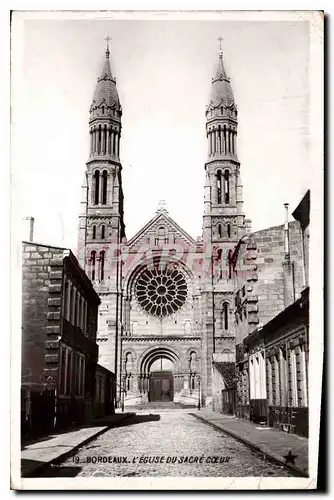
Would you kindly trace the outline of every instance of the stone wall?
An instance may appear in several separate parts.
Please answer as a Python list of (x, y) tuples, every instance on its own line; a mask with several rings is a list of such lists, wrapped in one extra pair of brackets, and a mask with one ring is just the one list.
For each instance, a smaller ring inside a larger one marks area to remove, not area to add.
[(64, 249), (24, 242), (22, 249), (22, 336), (22, 386), (37, 388), (55, 387), (57, 383), (59, 354), (59, 343), (62, 295), (62, 258)]
[(302, 240), (299, 222), (289, 222), (290, 260), (285, 259), (284, 234), (284, 226), (276, 226), (250, 234), (246, 241), (241, 242), (238, 248), (234, 253), (234, 271), (235, 301), (234, 305), (236, 338), (236, 344), (240, 342), (256, 329), (266, 324), (292, 302), (298, 298), (304, 287), (304, 274), (302, 258)]

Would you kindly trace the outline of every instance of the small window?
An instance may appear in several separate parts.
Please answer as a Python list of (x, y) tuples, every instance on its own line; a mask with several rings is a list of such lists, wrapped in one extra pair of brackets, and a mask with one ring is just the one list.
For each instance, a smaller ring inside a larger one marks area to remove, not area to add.
[(219, 238), (222, 238), (222, 228), (221, 224), (218, 224), (218, 234)]
[(105, 237), (105, 227), (106, 226), (102, 225), (101, 230), (101, 239), (104, 239)]
[(155, 246), (158, 246), (159, 244), (159, 239), (157, 238), (155, 238)]
[(230, 202), (230, 182), (229, 180), (230, 174), (228, 170), (225, 170), (224, 175), (224, 200), (225, 204), (229, 204)]
[(95, 279), (96, 274), (95, 273), (96, 254), (96, 253), (97, 252), (93, 251), (91, 253), (91, 280), (94, 281)]
[(220, 204), (222, 203), (222, 174), (221, 170), (218, 170), (216, 174), (217, 188), (217, 203)]
[(92, 239), (95, 240), (96, 238), (96, 225), (93, 225), (92, 232)]
[(228, 312), (229, 314), (228, 307), (228, 303), (225, 302), (223, 305), (223, 326), (224, 330), (228, 330)]
[(108, 174), (106, 170), (104, 170), (102, 174), (102, 204), (105, 205), (107, 204), (107, 188), (108, 178)]
[(103, 250), (100, 254), (100, 280), (103, 281), (104, 279), (104, 275), (105, 257), (105, 253)]
[(100, 175), (99, 171), (95, 171), (93, 180), (94, 188), (94, 203), (96, 206), (99, 202), (99, 198), (100, 180)]
[(231, 236), (231, 225), (229, 224), (227, 224), (227, 233), (229, 239)]

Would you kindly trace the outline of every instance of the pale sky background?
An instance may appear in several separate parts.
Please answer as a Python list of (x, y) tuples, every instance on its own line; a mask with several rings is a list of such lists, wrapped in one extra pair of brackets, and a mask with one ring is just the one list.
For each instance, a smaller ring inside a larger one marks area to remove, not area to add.
[(253, 231), (285, 222), (283, 202), (289, 202), (292, 212), (312, 182), (309, 158), (309, 90), (308, 71), (309, 49), (309, 27), (307, 22), (193, 21), (25, 20), (23, 36), (15, 38), (13, 31), (13, 47), (18, 50), (12, 63), (12, 201), (18, 216), (32, 215), (35, 219), (35, 241), (68, 247), (76, 251), (80, 190), (88, 157), (89, 138), (88, 127), (89, 110), (97, 78), (104, 61), (105, 35), (111, 36), (111, 63), (123, 109), (121, 148), (126, 232), (128, 240), (154, 215), (160, 199), (166, 200), (170, 215), (195, 238), (201, 234), (204, 190), (204, 164), (207, 158), (207, 144), (205, 134), (205, 108), (208, 103), (212, 76), (215, 70), (219, 45), (217, 39), (220, 35), (224, 37), (223, 44), (225, 67), (230, 78), (239, 112), (238, 151), (243, 182), (244, 209), (246, 216), (252, 220)]

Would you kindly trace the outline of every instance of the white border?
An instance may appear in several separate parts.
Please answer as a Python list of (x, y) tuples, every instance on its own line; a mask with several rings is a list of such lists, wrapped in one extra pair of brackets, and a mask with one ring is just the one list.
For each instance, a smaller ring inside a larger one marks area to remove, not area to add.
[[(275, 19), (286, 20), (311, 19), (311, 51), (310, 74), (311, 74), (310, 117), (313, 132), (311, 153), (313, 172), (320, 172), (311, 191), (311, 230), (310, 263), (312, 271), (310, 278), (311, 288), (311, 334), (310, 379), (313, 388), (309, 397), (314, 401), (310, 413), (310, 479), (286, 478), (205, 478), (98, 478), (82, 478), (78, 479), (60, 478), (53, 482), (52, 489), (142, 489), (216, 489), (277, 489), (314, 488), (317, 469), (319, 414), (321, 393), (320, 389), (323, 337), (323, 320), (322, 316), (323, 298), (322, 268), (323, 260), (319, 252), (323, 245), (322, 223), (323, 191), (322, 167), (323, 163), (323, 91), (323, 59), (322, 44), (323, 28), (322, 17), (319, 13), (305, 12), (232, 12), (165, 12), (161, 13), (145, 12), (124, 12), (137, 7), (136, 2), (128, 2), (126, 7), (123, 2), (113, 2), (113, 8), (122, 8), (123, 12), (113, 12), (112, 17), (116, 19), (152, 19), (156, 16), (166, 19), (200, 19), (214, 19), (230, 20), (234, 19), (267, 21)], [(20, 289), (20, 273), (16, 254), (12, 258), (12, 327), (14, 332), (20, 332), (20, 320), (17, 312), (20, 308), (17, 299)], [(14, 467), (12, 473), (13, 486), (28, 489), (49, 489), (52, 479), (28, 479), (20, 480)], [(13, 415), (17, 413), (16, 383), (18, 336), (12, 337), (12, 354), (16, 353), (12, 368), (13, 399), (12, 406)], [(46, 19), (50, 14), (74, 19), (78, 16), (82, 17), (82, 12), (30, 12), (28, 17)], [(111, 13), (110, 12), (84, 12), (87, 19), (109, 17)], [(50, 2), (33, 2), (31, 8), (36, 9), (50, 7)], [(68, 2), (59, 1), (56, 5), (57, 9), (69, 9)], [(13, 8), (26, 9), (26, 2), (15, 2)], [(99, 8), (110, 8), (111, 2), (100, 2)], [(203, 10), (203, 6), (193, 1), (192, 9)], [(90, 9), (96, 8), (81, 2), (81, 8)], [(170, 1), (167, 7), (172, 9), (176, 2)], [(16, 448), (14, 431), (12, 447)], [(239, 1), (232, 5), (237, 9)], [(177, 8), (182, 6), (177, 2)], [(13, 461), (16, 458), (13, 452)]]

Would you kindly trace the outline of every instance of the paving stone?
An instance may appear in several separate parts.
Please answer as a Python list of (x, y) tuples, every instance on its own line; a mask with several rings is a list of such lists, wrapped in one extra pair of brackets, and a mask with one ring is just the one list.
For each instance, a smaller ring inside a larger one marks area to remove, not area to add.
[[(243, 444), (220, 431), (200, 421), (190, 414), (188, 410), (165, 410), (156, 409), (151, 412), (143, 411), (125, 420), (122, 425), (111, 429), (76, 451), (76, 455), (66, 460), (60, 465), (48, 469), (41, 477), (55, 477), (71, 475), (77, 477), (134, 477), (163, 476), (223, 477), (267, 476), (288, 477), (293, 475), (289, 470), (282, 466), (270, 462)], [(202, 458), (202, 463), (198, 462)]]

